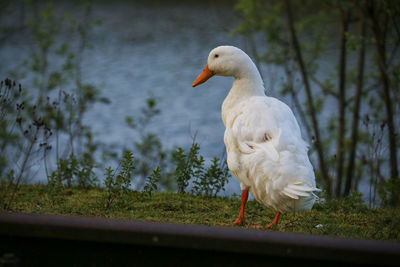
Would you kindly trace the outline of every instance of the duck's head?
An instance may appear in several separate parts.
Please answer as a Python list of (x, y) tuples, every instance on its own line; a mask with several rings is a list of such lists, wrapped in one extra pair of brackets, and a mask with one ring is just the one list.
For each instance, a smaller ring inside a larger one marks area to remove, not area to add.
[[(236, 47), (232, 46), (219, 46), (211, 51), (208, 57), (207, 63), (202, 73), (195, 80), (192, 85), (194, 87), (205, 82), (210, 78), (215, 75), (226, 76), (232, 76), (236, 78), (240, 78), (242, 76), (247, 75), (255, 68), (254, 64), (248, 55), (240, 49)], [(258, 73), (256, 69), (254, 70)]]

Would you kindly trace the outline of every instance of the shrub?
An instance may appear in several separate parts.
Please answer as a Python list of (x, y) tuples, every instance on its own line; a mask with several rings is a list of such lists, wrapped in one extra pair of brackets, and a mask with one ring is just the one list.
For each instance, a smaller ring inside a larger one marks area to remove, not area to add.
[(94, 163), (88, 155), (84, 154), (82, 158), (78, 159), (74, 154), (70, 154), (69, 158), (63, 159), (59, 159), (57, 163), (57, 169), (51, 173), (51, 174), (48, 178), (49, 185), (65, 186), (70, 187), (74, 185), (83, 188), (88, 189), (96, 184), (97, 178), (94, 172)]
[(176, 166), (175, 170), (172, 174), (176, 179), (178, 186), (178, 193), (184, 193), (191, 180), (193, 184), (191, 190), (191, 194), (203, 195), (211, 197), (215, 197), (224, 187), (230, 176), (230, 174), (225, 161), (214, 157), (209, 168), (204, 167), (205, 160), (203, 156), (198, 154), (200, 147), (194, 141), (188, 153), (186, 153), (182, 148), (178, 148), (172, 155), (173, 160)]
[(158, 188), (157, 183), (160, 181), (161, 177), (161, 171), (159, 167), (155, 167), (157, 168), (154, 168), (151, 174), (147, 179), (147, 182), (145, 186), (144, 185), (144, 190), (145, 194), (150, 197), (155, 190), (156, 192)]
[(178, 193), (185, 193), (185, 188), (189, 185), (189, 181), (194, 177), (197, 178), (201, 176), (203, 172), (204, 165), (204, 159), (199, 153), (200, 148), (197, 143), (193, 142), (191, 147), (189, 153), (186, 154), (182, 148), (177, 148), (177, 150), (173, 152), (172, 157), (173, 162), (175, 163), (176, 167), (172, 174), (176, 179), (178, 186)]
[(208, 169), (199, 176), (194, 178), (192, 192), (199, 195), (199, 194), (204, 195), (210, 197), (215, 197), (222, 189), (223, 191), (226, 183), (227, 183), (230, 176), (228, 167), (227, 166), (226, 161), (221, 160), (217, 157), (213, 157), (212, 163)]
[(125, 151), (121, 165), (121, 169), (119, 172), (119, 167), (114, 171), (110, 166), (106, 170), (106, 178), (104, 181), (107, 193), (105, 209), (109, 209), (116, 198), (119, 196), (127, 193), (131, 184), (132, 173), (135, 168), (133, 155), (131, 151)]

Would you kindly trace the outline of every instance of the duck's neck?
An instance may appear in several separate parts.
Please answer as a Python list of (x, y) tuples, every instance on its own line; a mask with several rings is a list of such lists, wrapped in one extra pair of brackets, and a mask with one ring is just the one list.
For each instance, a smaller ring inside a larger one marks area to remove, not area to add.
[(235, 78), (231, 89), (227, 97), (228, 98), (242, 99), (247, 97), (256, 96), (261, 96), (265, 95), (264, 90), (263, 83), (260, 77), (254, 76), (256, 77), (241, 77)]
[(236, 76), (231, 89), (229, 93), (225, 99), (222, 106), (222, 118), (225, 125), (229, 117), (235, 113), (237, 113), (233, 111), (239, 111), (237, 107), (240, 102), (244, 101), (249, 98), (255, 96), (265, 96), (263, 82), (260, 75), (258, 71), (254, 65), (254, 69), (246, 73)]
[(264, 88), (262, 79), (260, 74), (254, 63), (249, 59), (241, 69), (238, 73), (236, 73), (232, 88), (229, 93), (227, 98), (232, 98), (239, 99), (253, 96), (257, 96), (264, 95)]

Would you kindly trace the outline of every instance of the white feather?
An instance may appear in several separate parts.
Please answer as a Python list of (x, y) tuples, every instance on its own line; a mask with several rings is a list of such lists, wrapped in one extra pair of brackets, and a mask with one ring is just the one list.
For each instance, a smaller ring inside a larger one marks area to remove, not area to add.
[(286, 188), (282, 190), (282, 193), (294, 199), (299, 199), (299, 195), (297, 193), (290, 189)]

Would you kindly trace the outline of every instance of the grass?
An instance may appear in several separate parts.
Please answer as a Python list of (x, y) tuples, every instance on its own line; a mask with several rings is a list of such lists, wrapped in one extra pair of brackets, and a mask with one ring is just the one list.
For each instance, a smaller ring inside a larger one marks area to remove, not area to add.
[[(105, 208), (107, 194), (104, 189), (100, 188), (89, 189), (71, 188), (64, 189), (56, 194), (50, 192), (46, 185), (35, 184), (22, 185), (9, 211), (15, 212), (72, 215), (95, 216), (112, 218), (177, 223), (209, 225), (216, 226), (220, 223), (231, 223), (236, 219), (240, 206), (240, 200), (236, 198), (221, 197), (210, 198), (185, 194), (155, 192), (150, 196), (142, 192), (130, 191), (126, 194), (117, 198), (109, 209)], [(279, 224), (273, 231), (290, 232), (356, 238), (393, 241), (400, 242), (400, 209), (371, 209), (362, 204), (358, 196), (354, 195), (344, 200), (331, 200), (324, 203), (317, 203), (311, 211), (282, 214)], [(274, 217), (275, 211), (261, 205), (255, 201), (249, 201), (246, 208), (246, 222), (251, 225), (268, 225)], [(246, 225), (242, 228), (251, 228)], [(262, 231), (272, 231), (267, 229)]]

